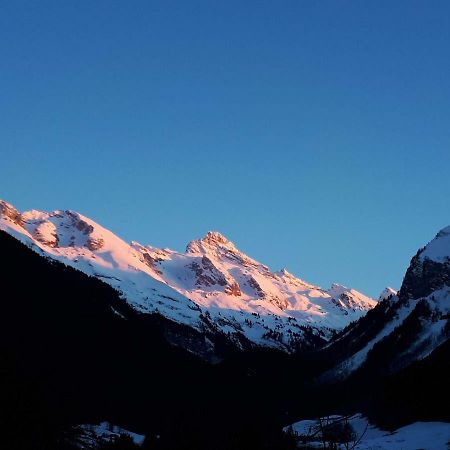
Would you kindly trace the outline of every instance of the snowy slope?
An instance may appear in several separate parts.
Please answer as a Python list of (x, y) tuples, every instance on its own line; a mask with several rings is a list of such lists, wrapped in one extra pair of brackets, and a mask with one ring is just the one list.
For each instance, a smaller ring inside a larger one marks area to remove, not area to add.
[(120, 291), (130, 304), (140, 311), (149, 312), (160, 310), (162, 314), (176, 321), (182, 322), (198, 320), (200, 312), (198, 307), (187, 298), (179, 294), (164, 283), (146, 274), (148, 268), (140, 259), (140, 255), (121, 239), (89, 219), (73, 211), (56, 211), (49, 213), (30, 211), (18, 216), (12, 206), (4, 203), (0, 205), (0, 229), (4, 230), (43, 255), (56, 259), (87, 274), (101, 279)]
[(308, 336), (326, 340), (336, 331), (362, 316), (378, 302), (356, 291), (337, 284), (326, 290), (307, 283), (286, 271), (271, 272), (269, 268), (245, 255), (220, 233), (210, 231), (204, 238), (189, 242), (185, 253), (145, 246), (135, 242), (129, 244), (85, 216), (72, 211), (55, 211), (51, 212), (31, 211), (20, 213), (10, 204), (0, 201), (0, 228), (28, 245), (41, 254), (60, 261), (101, 279), (120, 291), (124, 299), (138, 311), (144, 313), (157, 312), (171, 320), (188, 325), (201, 331), (207, 326), (227, 335), (242, 335), (255, 344), (290, 349)]

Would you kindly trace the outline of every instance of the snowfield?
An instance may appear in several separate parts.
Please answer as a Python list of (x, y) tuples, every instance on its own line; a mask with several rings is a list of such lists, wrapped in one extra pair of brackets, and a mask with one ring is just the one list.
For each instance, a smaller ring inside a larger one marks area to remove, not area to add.
[(127, 243), (111, 232), (83, 215), (72, 211), (41, 212), (36, 210), (21, 213), (8, 203), (0, 201), (0, 228), (23, 242), (41, 255), (60, 261), (85, 273), (100, 279), (114, 287), (131, 306), (141, 313), (158, 313), (173, 321), (187, 325), (201, 331), (206, 317), (221, 332), (232, 335), (241, 334), (255, 344), (289, 350), (294, 342), (301, 341), (307, 328), (311, 334), (325, 340), (376, 305), (376, 301), (352, 289), (335, 284), (329, 290), (312, 285), (283, 270), (271, 272), (269, 268), (239, 251), (233, 243), (217, 232), (209, 232), (201, 239), (190, 241), (184, 253), (142, 245), (136, 242)]

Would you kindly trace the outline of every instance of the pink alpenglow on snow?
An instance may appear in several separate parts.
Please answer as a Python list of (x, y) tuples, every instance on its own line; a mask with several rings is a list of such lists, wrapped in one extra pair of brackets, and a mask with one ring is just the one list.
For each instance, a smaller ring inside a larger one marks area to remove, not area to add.
[(60, 210), (51, 212), (31, 211), (21, 213), (3, 200), (0, 204), (0, 228), (14, 236), (41, 254), (68, 264), (88, 274), (99, 278), (118, 290), (129, 304), (141, 313), (158, 313), (174, 321), (200, 329), (202, 316), (207, 314), (219, 329), (226, 333), (241, 333), (254, 344), (288, 349), (292, 336), (302, 334), (302, 327), (310, 327), (313, 332), (325, 339), (363, 315), (377, 304), (375, 300), (356, 291), (337, 284), (328, 289), (312, 285), (291, 274), (285, 269), (273, 273), (269, 268), (239, 251), (234, 244), (218, 232), (209, 232), (202, 238), (189, 242), (184, 253), (140, 244), (136, 242), (127, 243), (111, 232), (88, 218), (74, 211)]

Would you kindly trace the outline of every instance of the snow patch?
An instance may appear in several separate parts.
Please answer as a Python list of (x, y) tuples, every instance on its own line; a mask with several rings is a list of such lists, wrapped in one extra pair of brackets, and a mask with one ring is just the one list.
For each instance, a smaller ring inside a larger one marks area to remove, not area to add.
[(78, 448), (83, 449), (90, 449), (95, 448), (102, 443), (113, 442), (122, 435), (127, 435), (137, 446), (142, 446), (145, 440), (145, 436), (124, 429), (105, 421), (98, 424), (85, 424), (74, 427), (79, 434), (78, 439)]
[[(450, 440), (450, 423), (440, 422), (416, 422), (392, 432), (383, 431), (372, 424), (361, 414), (356, 414), (348, 418), (348, 423), (355, 432), (354, 439), (350, 448), (357, 450), (415, 450), (419, 449), (436, 450), (444, 450), (448, 448), (448, 443)], [(318, 420), (303, 420), (283, 429), (286, 432), (293, 433), (297, 438), (299, 444), (303, 442), (314, 448), (323, 448), (321, 426)], [(342, 423), (344, 416), (333, 415), (322, 419), (322, 424), (334, 424)], [(344, 444), (337, 444), (337, 450), (343, 450), (347, 448)]]

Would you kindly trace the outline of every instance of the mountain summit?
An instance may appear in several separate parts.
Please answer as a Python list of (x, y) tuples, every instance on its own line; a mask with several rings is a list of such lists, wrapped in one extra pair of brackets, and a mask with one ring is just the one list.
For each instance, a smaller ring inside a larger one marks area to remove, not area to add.
[(250, 345), (269, 346), (291, 351), (301, 346), (327, 341), (334, 333), (360, 317), (376, 305), (376, 301), (356, 291), (337, 284), (327, 290), (305, 282), (286, 271), (271, 272), (269, 268), (239, 251), (234, 244), (217, 231), (210, 231), (203, 238), (189, 242), (185, 253), (143, 245), (136, 242), (129, 244), (87, 217), (70, 210), (20, 212), (11, 205), (2, 201), (0, 205), (0, 228), (23, 242), (42, 255), (62, 262), (106, 282), (119, 291), (124, 299), (140, 313), (160, 315), (181, 325), (186, 325), (202, 333), (220, 334), (240, 346), (244, 340)]
[(219, 248), (226, 250), (236, 251), (237, 250), (233, 243), (227, 239), (224, 235), (217, 231), (208, 231), (206, 235), (203, 238), (189, 242), (186, 249), (186, 252), (199, 253), (206, 252), (210, 249)]

